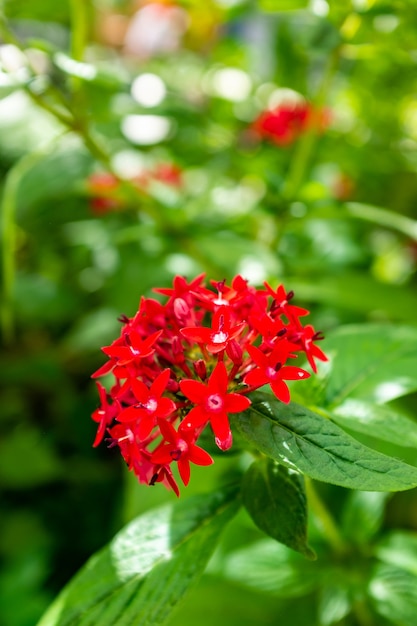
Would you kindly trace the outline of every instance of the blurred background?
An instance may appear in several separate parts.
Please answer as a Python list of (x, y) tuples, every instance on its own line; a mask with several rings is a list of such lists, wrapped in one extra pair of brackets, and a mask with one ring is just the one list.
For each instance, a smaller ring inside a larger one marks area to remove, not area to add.
[[(169, 286), (175, 274), (230, 280), (238, 272), (257, 286), (266, 281), (295, 291), (297, 304), (311, 309), (313, 326), (326, 332), (342, 324), (370, 321), (416, 324), (417, 205), (417, 8), (414, 2), (373, 0), (64, 0), (3, 0), (0, 21), (0, 164), (2, 275), (1, 313), (0, 516), (0, 626), (32, 626), (72, 574), (125, 523), (149, 507), (172, 498), (162, 487), (147, 490), (128, 474), (117, 451), (92, 448), (96, 426), (89, 417), (99, 401), (91, 375), (105, 360), (99, 348), (111, 342), (119, 332), (118, 316), (135, 314), (141, 295), (152, 296), (152, 288)], [(290, 586), (280, 594), (245, 589), (241, 580), (224, 580), (214, 564), (174, 624), (215, 624), (271, 624), (291, 609), (295, 622), (310, 625), (318, 601), (309, 587)], [(415, 491), (394, 496), (395, 506), (378, 500), (380, 527), (417, 530), (417, 500)], [(207, 491), (229, 472), (231, 459), (218, 458), (212, 472), (197, 469), (186, 494)], [(224, 543), (231, 550), (261, 537), (243, 513)], [(327, 497), (336, 506), (347, 498), (343, 489), (328, 488)], [(345, 623), (337, 612), (317, 618), (317, 624)], [(411, 414), (417, 397), (408, 396), (402, 407)], [(207, 610), (218, 611), (219, 617), (206, 618)], [(238, 554), (230, 572), (241, 568)], [(305, 594), (302, 606), (292, 598)]]

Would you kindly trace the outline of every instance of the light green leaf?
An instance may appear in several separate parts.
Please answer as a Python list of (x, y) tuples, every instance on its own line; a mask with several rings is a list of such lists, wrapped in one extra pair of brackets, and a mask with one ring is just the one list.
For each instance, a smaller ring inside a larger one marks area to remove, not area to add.
[(297, 392), (299, 398), (301, 394), (318, 405), (332, 409), (340, 406), (349, 398), (357, 398), (369, 403), (383, 404), (393, 399), (417, 390), (417, 328), (384, 324), (345, 325), (327, 335), (321, 347), (329, 357), (329, 362), (320, 367), (319, 376), (306, 380)]
[(293, 403), (286, 405), (280, 402), (273, 396), (258, 392), (252, 395), (252, 405), (244, 412), (237, 415), (235, 419), (240, 432), (252, 445), (271, 458), (314, 479), (350, 488), (373, 491), (397, 491), (417, 486), (417, 469), (400, 461), (377, 452), (359, 443), (326, 418), (302, 406)]
[(341, 525), (343, 530), (344, 535), (358, 544), (366, 545), (372, 537), (373, 538), (380, 528), (384, 519), (385, 505), (389, 494), (381, 492), (355, 491), (351, 491), (343, 508)]
[(187, 590), (201, 575), (216, 545), (221, 531), (237, 510), (236, 489), (194, 497), (146, 513), (125, 527), (108, 546), (92, 557), (59, 596), (41, 620), (39, 626), (138, 626), (160, 626), (166, 623), (173, 609)]
[(349, 398), (331, 412), (331, 418), (338, 424), (351, 430), (369, 435), (400, 446), (409, 447), (417, 447), (417, 423), (411, 419), (386, 406), (380, 406), (357, 399), (353, 398)]
[(318, 608), (319, 619), (320, 626), (329, 626), (332, 624), (338, 623), (351, 611), (351, 604), (347, 587), (345, 585), (335, 582), (325, 585), (321, 590)]
[(324, 275), (317, 281), (304, 282), (295, 276), (288, 279), (288, 283), (295, 292), (298, 298), (331, 306), (336, 306), (349, 311), (358, 312), (368, 315), (372, 312), (383, 313), (390, 319), (404, 323), (414, 323), (417, 300), (415, 290), (402, 285), (386, 284), (379, 282), (368, 274), (348, 271), (342, 274), (330, 275)]
[(229, 554), (221, 566), (221, 572), (227, 579), (238, 582), (246, 587), (266, 592), (285, 599), (302, 596), (308, 593), (320, 584), (316, 563), (312, 561), (307, 561), (297, 553), (291, 550), (282, 544), (264, 539), (248, 547)]
[(408, 572), (389, 565), (379, 565), (376, 569), (369, 586), (369, 594), (373, 602), (375, 610), (396, 625), (401, 626), (415, 626), (416, 622), (417, 608), (417, 597), (416, 593), (417, 585), (417, 576)]
[(378, 558), (385, 563), (392, 565), (405, 570), (417, 576), (417, 533), (413, 532), (398, 531), (391, 533), (378, 543), (375, 553)]
[(269, 459), (265, 458), (252, 464), (244, 477), (242, 487), (242, 496), (244, 505), (257, 526), (271, 537), (310, 558), (315, 558), (314, 552), (307, 546), (307, 504), (303, 478), (297, 473)]

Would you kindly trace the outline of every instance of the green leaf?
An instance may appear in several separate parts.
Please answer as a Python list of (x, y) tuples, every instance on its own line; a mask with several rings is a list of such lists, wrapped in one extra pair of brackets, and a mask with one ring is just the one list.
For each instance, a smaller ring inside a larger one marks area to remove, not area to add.
[(417, 486), (417, 469), (400, 461), (377, 452), (361, 444), (326, 418), (304, 407), (294, 403), (287, 405), (280, 402), (273, 396), (260, 392), (252, 394), (252, 405), (244, 412), (237, 415), (235, 419), (240, 432), (252, 445), (271, 458), (314, 479), (350, 488), (372, 491), (397, 491)]
[(41, 620), (38, 626), (96, 626), (127, 626), (131, 625), (160, 626), (166, 622), (175, 606), (187, 590), (201, 575), (216, 545), (220, 532), (238, 509), (237, 491), (229, 489), (222, 492), (193, 497), (149, 512), (138, 518), (123, 529), (108, 546), (92, 557), (59, 596)]
[(318, 609), (319, 619), (320, 626), (329, 626), (332, 624), (338, 623), (351, 611), (351, 605), (348, 590), (345, 585), (341, 584), (340, 582), (331, 582), (322, 588), (320, 593)]
[(417, 532), (412, 532), (399, 531), (391, 533), (378, 543), (375, 553), (378, 558), (385, 563), (392, 565), (405, 570), (417, 576)]
[(347, 400), (331, 412), (331, 418), (338, 424), (351, 430), (369, 435), (400, 446), (409, 447), (417, 447), (417, 423), (411, 419), (385, 406), (380, 406), (356, 399), (352, 398)]
[(304, 382), (299, 393), (305, 394), (309, 399), (326, 408), (338, 407), (351, 397), (378, 404), (383, 404), (393, 399), (417, 390), (417, 328), (384, 324), (361, 324), (341, 327), (327, 336), (322, 346), (330, 360), (321, 367), (318, 380), (313, 377)]
[(310, 558), (314, 558), (315, 554), (307, 544), (307, 504), (303, 478), (297, 473), (269, 459), (265, 458), (252, 464), (243, 479), (242, 490), (243, 503), (257, 526), (269, 536)]
[(402, 285), (390, 284), (379, 282), (368, 273), (348, 271), (341, 274), (331, 275), (323, 275), (319, 282), (310, 280), (308, 283), (296, 276), (288, 279), (288, 283), (295, 292), (298, 298), (309, 301), (316, 302), (332, 307), (336, 306), (341, 309), (361, 313), (367, 316), (371, 313), (383, 313), (385, 317), (403, 323), (413, 323), (415, 319), (415, 314), (417, 303), (415, 290)]
[(265, 539), (228, 555), (221, 565), (221, 573), (226, 579), (238, 582), (246, 587), (269, 593), (281, 598), (287, 599), (306, 595), (320, 584), (317, 567), (318, 562), (307, 561), (297, 553), (282, 544)]
[(375, 610), (393, 623), (399, 626), (415, 626), (416, 622), (417, 608), (417, 597), (416, 593), (417, 585), (417, 576), (408, 572), (389, 565), (379, 565), (376, 569), (369, 586), (369, 594), (373, 602)]
[(367, 545), (370, 539), (374, 537), (379, 530), (383, 521), (386, 501), (389, 494), (381, 492), (355, 491), (351, 491), (343, 508), (341, 527), (344, 535), (358, 544)]

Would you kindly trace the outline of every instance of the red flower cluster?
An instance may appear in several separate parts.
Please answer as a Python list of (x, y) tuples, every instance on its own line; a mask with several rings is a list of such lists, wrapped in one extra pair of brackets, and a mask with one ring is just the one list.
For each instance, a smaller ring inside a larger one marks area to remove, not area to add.
[(284, 146), (292, 144), (296, 139), (310, 128), (315, 128), (322, 131), (329, 123), (329, 115), (327, 111), (323, 110), (315, 110), (312, 105), (306, 102), (297, 102), (295, 103), (284, 103), (277, 106), (275, 109), (263, 111), (253, 124), (253, 130), (262, 137), (270, 140), (280, 146)]
[[(125, 200), (120, 193), (120, 183), (118, 179), (110, 173), (95, 173), (90, 176), (87, 182), (87, 188), (91, 198), (90, 205), (92, 210), (97, 216), (111, 211), (122, 209), (125, 205)], [(131, 181), (141, 192), (146, 192), (150, 184), (157, 182), (179, 189), (181, 188), (183, 183), (182, 174), (180, 168), (173, 164), (167, 163), (161, 163), (131, 179)]]
[(112, 373), (113, 383), (109, 392), (97, 381), (101, 406), (91, 415), (99, 425), (93, 446), (98, 446), (107, 432), (110, 447), (118, 445), (128, 466), (142, 483), (152, 484), (162, 482), (180, 495), (172, 470), (173, 463), (177, 463), (180, 478), (186, 486), (190, 477), (190, 463), (209, 466), (214, 459), (196, 443), (203, 431), (210, 424), (217, 446), (222, 450), (228, 450), (233, 443), (228, 415), (245, 411), (251, 404), (248, 393), (268, 383), (276, 397), (287, 404), (291, 398), (286, 381), (304, 379), (311, 375), (303, 368), (287, 364), (301, 353), (305, 354), (312, 369), (316, 372), (315, 359), (328, 360), (315, 342), (323, 337), (309, 325), (303, 326), (300, 319), (310, 312), (292, 304), (293, 293), (280, 286), (275, 291), (266, 282), (264, 289), (257, 290), (238, 274), (231, 283), (211, 281), (209, 289), (203, 283), (204, 274), (188, 283), (183, 277), (175, 277), (172, 288), (154, 290), (168, 298), (164, 305), (152, 298), (142, 298), (139, 309), (133, 318), (121, 317), (123, 326), (119, 337), (109, 346), (101, 349), (110, 359), (92, 375), (94, 379)]

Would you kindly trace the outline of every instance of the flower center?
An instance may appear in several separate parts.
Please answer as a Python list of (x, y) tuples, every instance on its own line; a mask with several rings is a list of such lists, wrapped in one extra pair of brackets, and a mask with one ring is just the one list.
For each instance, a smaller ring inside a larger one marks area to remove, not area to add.
[(222, 410), (223, 409), (223, 405), (224, 403), (222, 397), (218, 394), (211, 394), (211, 395), (207, 397), (206, 404), (206, 409), (209, 411), (214, 412), (218, 412)]
[(226, 342), (228, 338), (228, 334), (223, 332), (224, 331), (221, 331), (211, 334), (211, 339), (214, 344), (220, 344)]
[(268, 367), (267, 367), (265, 371), (266, 375), (269, 379), (274, 380), (278, 377), (277, 374), (277, 373), (280, 368), (274, 368), (270, 366)]
[(157, 399), (150, 397), (147, 401), (143, 406), (148, 412), (152, 413), (156, 411), (158, 404), (156, 400)]
[(181, 457), (182, 454), (187, 453), (188, 449), (188, 445), (187, 442), (182, 439), (179, 439), (177, 443), (177, 448), (171, 451), (170, 454), (171, 457), (174, 461), (178, 461)]

